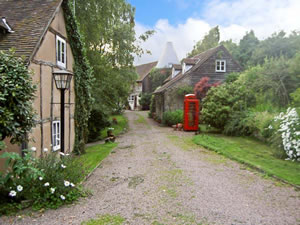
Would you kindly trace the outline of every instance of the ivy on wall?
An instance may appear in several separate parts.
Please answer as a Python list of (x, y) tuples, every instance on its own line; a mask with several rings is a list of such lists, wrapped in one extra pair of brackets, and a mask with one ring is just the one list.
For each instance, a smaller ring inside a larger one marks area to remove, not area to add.
[(85, 152), (85, 143), (87, 142), (88, 132), (88, 120), (92, 109), (93, 99), (91, 93), (92, 84), (94, 79), (93, 76), (93, 72), (89, 63), (86, 57), (86, 50), (82, 40), (82, 37), (79, 32), (79, 26), (73, 14), (72, 9), (68, 0), (64, 0), (62, 3), (62, 7), (64, 11), (64, 15), (66, 24), (66, 28), (68, 35), (68, 39), (70, 43), (74, 59), (73, 72), (74, 70), (75, 97), (75, 135), (74, 152), (77, 154), (81, 154)]

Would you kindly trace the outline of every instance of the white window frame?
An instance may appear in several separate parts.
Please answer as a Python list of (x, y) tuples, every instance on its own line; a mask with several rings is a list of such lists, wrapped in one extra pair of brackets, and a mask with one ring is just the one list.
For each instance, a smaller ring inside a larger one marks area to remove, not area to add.
[(53, 151), (56, 151), (60, 149), (61, 145), (61, 139), (60, 141), (61, 133), (61, 126), (60, 121), (53, 121), (52, 124), (52, 147)]
[(64, 68), (66, 68), (66, 57), (67, 53), (66, 42), (64, 39), (57, 35), (56, 36), (56, 57), (57, 65), (60, 66)]
[[(215, 67), (215, 71), (218, 72), (226, 72), (226, 60), (216, 60)], [(224, 65), (221, 64), (224, 63)], [(218, 68), (219, 66), (219, 70)]]
[(135, 97), (135, 95), (131, 94), (128, 98), (129, 101), (134, 101)]

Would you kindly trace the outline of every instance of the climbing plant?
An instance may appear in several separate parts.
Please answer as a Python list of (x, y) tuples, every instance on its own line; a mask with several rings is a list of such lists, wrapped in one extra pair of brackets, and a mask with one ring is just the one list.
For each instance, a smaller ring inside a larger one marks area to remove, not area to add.
[(93, 72), (89, 63), (86, 56), (86, 49), (83, 42), (81, 34), (79, 32), (79, 26), (73, 14), (73, 11), (68, 0), (62, 2), (62, 7), (64, 11), (64, 15), (66, 23), (66, 27), (68, 35), (68, 39), (71, 46), (74, 59), (74, 63), (73, 67), (74, 73), (75, 95), (75, 136), (74, 153), (80, 154), (85, 152), (84, 146), (87, 141), (88, 131), (88, 119), (89, 119), (92, 107), (93, 99), (91, 94), (91, 90), (93, 81)]

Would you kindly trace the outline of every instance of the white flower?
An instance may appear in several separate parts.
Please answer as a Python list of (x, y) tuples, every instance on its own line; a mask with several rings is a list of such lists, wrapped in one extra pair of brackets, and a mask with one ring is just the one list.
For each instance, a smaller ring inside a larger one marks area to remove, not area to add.
[(60, 194), (60, 198), (63, 200), (65, 200), (65, 196), (61, 195)]
[(65, 156), (65, 154), (63, 152), (59, 152), (60, 155)]
[(17, 189), (20, 193), (23, 189), (24, 188), (20, 185), (19, 186), (18, 184)]
[(44, 150), (44, 152), (48, 152), (48, 148), (44, 148), (43, 152)]
[(10, 190), (9, 196), (13, 197), (16, 196), (17, 192), (16, 194), (16, 191), (12, 190), (11, 192)]
[(36, 147), (31, 147), (31, 150), (35, 152), (36, 151)]
[(43, 179), (43, 177), (39, 177), (39, 180), (42, 181)]
[(55, 192), (55, 188), (50, 188), (51, 195), (52, 194)]
[(64, 181), (64, 185), (67, 187), (68, 186), (70, 186), (70, 182), (68, 181)]
[(63, 169), (67, 167), (63, 164), (61, 164), (61, 166)]
[(74, 187), (76, 186), (72, 183), (70, 183), (71, 188), (72, 187)]
[(68, 156), (71, 154), (68, 153), (64, 155)]
[(50, 185), (49, 182), (47, 182), (43, 185), (46, 187)]

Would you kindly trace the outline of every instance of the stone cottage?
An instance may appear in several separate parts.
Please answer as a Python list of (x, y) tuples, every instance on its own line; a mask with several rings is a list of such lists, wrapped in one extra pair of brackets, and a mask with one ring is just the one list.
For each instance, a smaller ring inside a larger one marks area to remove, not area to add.
[(208, 50), (197, 55), (193, 57), (184, 59), (180, 69), (178, 65), (174, 65), (172, 75), (165, 81), (163, 85), (154, 92), (155, 96), (156, 108), (156, 114), (160, 119), (165, 111), (171, 111), (179, 109), (183, 109), (183, 96), (179, 96), (176, 91), (181, 87), (189, 86), (193, 88), (197, 82), (199, 82), (202, 77), (209, 77), (211, 83), (217, 82), (221, 82), (225, 79), (227, 74), (234, 72), (241, 72), (241, 66), (233, 59), (231, 55), (226, 48), (222, 45), (213, 48)]
[[(14, 47), (17, 55), (23, 56), (28, 64), (28, 69), (33, 71), (33, 81), (37, 86), (36, 97), (34, 103), (34, 108), (37, 114), (36, 126), (29, 135), (32, 140), (24, 146), (27, 147), (36, 147), (36, 156), (44, 155), (43, 151), (46, 147), (49, 151), (59, 151), (61, 147), (60, 132), (61, 125), (60, 110), (60, 91), (56, 88), (52, 73), (59, 70), (72, 73), (73, 59), (72, 51), (67, 36), (66, 27), (62, 5), (63, 0), (36, 0), (24, 1), (6, 0), (0, 2), (0, 14), (2, 18), (1, 29), (0, 50), (7, 50)], [(74, 87), (74, 79), (72, 79), (69, 90), (65, 92), (65, 152), (70, 152), (73, 148), (75, 134), (74, 125), (74, 104), (75, 100)], [(22, 146), (10, 144), (8, 139), (6, 139), (7, 151), (12, 151), (21, 153)]]

